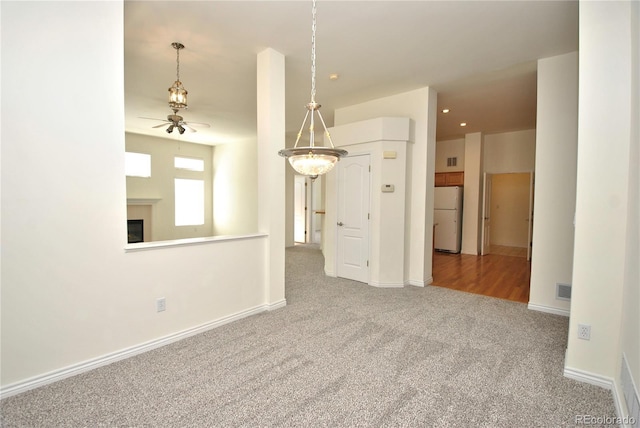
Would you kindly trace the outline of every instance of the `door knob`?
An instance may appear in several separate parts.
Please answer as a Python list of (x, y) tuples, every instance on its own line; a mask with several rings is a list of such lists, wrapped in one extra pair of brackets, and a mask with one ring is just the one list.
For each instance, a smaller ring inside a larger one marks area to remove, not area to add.
[(343, 226), (343, 223), (342, 222), (338, 222), (337, 225), (339, 226)]

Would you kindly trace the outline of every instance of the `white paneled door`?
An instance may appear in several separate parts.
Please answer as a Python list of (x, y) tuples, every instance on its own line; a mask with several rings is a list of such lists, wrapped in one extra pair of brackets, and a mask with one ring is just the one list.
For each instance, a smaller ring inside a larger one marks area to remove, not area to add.
[(337, 241), (337, 276), (362, 282), (368, 283), (369, 279), (369, 232), (370, 194), (370, 155), (366, 154), (347, 157), (340, 161), (337, 168), (338, 180)]

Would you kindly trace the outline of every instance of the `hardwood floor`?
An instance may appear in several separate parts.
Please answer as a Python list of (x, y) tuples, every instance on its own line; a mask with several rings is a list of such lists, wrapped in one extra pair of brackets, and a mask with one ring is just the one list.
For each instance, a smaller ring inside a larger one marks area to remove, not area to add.
[(433, 263), (433, 285), (463, 291), (490, 296), (523, 303), (528, 303), (529, 299), (530, 269), (530, 262), (526, 258), (493, 254), (481, 256), (435, 252)]
[(527, 253), (527, 248), (517, 247), (506, 246), (490, 245), (490, 253), (495, 254), (508, 256), (525, 257), (526, 259)]

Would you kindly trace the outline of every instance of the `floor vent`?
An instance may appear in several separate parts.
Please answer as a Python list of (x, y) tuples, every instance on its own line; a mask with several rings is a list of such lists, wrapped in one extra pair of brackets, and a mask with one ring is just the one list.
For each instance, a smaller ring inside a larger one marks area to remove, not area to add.
[(565, 284), (557, 283), (556, 286), (556, 299), (561, 300), (565, 300), (569, 301), (571, 298), (571, 285), (569, 284)]
[(640, 424), (640, 400), (637, 388), (636, 388), (625, 356), (623, 353), (621, 373), (621, 384), (628, 411), (628, 418), (629, 422), (633, 421), (630, 425), (635, 427), (635, 424)]

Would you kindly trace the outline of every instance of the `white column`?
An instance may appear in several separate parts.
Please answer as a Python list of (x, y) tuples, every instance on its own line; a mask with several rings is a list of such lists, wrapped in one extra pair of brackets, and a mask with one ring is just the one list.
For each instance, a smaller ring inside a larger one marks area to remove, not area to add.
[(480, 132), (465, 135), (465, 156), (464, 197), (462, 240), (461, 252), (465, 254), (478, 255), (480, 244), (480, 232), (482, 216), (482, 200), (483, 150), (483, 136)]
[[(609, 379), (617, 376), (621, 364), (620, 351), (621, 316), (623, 305), (623, 294), (629, 189), (629, 162), (632, 121), (638, 121), (631, 113), (632, 85), (631, 45), (631, 2), (580, 2), (580, 29), (577, 174), (575, 232), (570, 323), (565, 374), (587, 373)], [(591, 325), (591, 340), (578, 339), (578, 324)]]
[(278, 151), (285, 147), (285, 70), (284, 55), (268, 47), (257, 55), (257, 128), (258, 162), (258, 231), (269, 234), (266, 241), (265, 284), (265, 302), (275, 308), (285, 305), (285, 219), (285, 160), (278, 155)]
[(556, 283), (570, 284), (572, 272), (576, 183), (578, 101), (578, 53), (575, 52), (538, 61), (535, 184), (533, 240), (533, 252), (531, 264), (530, 298), (529, 308), (561, 314), (568, 314), (570, 302), (556, 298)]
[(415, 144), (409, 145), (409, 153), (411, 165), (411, 176), (407, 179), (411, 194), (409, 204), (409, 226), (406, 252), (408, 253), (408, 284), (416, 286), (424, 286), (432, 283), (431, 263), (433, 228), (433, 194), (435, 163), (435, 137), (437, 102), (437, 92), (432, 88), (427, 87), (415, 92), (417, 96), (419, 118), (415, 123)]

